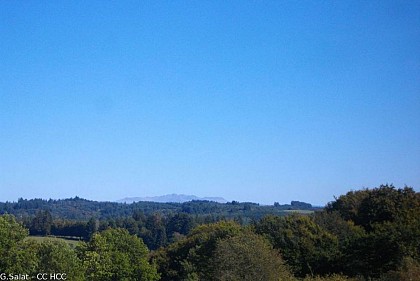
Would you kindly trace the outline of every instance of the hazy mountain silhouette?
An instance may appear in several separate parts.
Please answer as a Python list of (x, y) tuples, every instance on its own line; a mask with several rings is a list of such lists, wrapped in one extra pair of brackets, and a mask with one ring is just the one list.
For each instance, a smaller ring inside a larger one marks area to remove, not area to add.
[(196, 200), (203, 200), (212, 201), (220, 203), (225, 203), (228, 201), (227, 200), (221, 197), (198, 197), (194, 195), (176, 194), (167, 194), (167, 195), (148, 197), (128, 197), (118, 200), (117, 201), (117, 202), (121, 202), (130, 203), (142, 201), (147, 201), (163, 203), (172, 202), (181, 203)]

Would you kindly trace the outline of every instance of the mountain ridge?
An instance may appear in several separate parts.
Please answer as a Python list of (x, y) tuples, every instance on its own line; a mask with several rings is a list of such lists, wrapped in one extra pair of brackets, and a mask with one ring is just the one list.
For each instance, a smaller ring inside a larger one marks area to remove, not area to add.
[(221, 203), (225, 203), (229, 202), (225, 199), (221, 197), (200, 197), (193, 195), (178, 194), (172, 193), (174, 194), (169, 194), (158, 196), (136, 197), (127, 197), (116, 201), (116, 202), (123, 203), (131, 203), (143, 201), (163, 203), (182, 203), (196, 200), (200, 200), (211, 201)]

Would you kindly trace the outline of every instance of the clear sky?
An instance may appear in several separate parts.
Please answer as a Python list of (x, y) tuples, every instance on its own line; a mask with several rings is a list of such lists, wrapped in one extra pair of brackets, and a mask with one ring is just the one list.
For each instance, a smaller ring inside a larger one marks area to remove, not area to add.
[(275, 201), (282, 203), (299, 200), (321, 205), (348, 191), (388, 183), (401, 187), (405, 185), (420, 189), (420, 1), (380, 1), (0, 1), (0, 201), (15, 201), (19, 198), (65, 198), (77, 196), (94, 200), (114, 200), (134, 196), (152, 196), (173, 193), (193, 194), (199, 196), (222, 196), (228, 200), (249, 201), (271, 204)]

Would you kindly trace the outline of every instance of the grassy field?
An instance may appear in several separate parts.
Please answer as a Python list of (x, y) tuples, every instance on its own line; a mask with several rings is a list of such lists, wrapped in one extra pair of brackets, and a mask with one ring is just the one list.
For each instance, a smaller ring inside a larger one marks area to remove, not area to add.
[(31, 240), (32, 240), (40, 242), (47, 240), (63, 241), (69, 244), (71, 246), (69, 247), (75, 248), (79, 242), (78, 240), (72, 239), (67, 239), (59, 237), (51, 236), (28, 236), (28, 237), (24, 239)]
[(315, 212), (311, 210), (284, 210), (285, 213), (292, 213), (307, 214), (311, 214)]

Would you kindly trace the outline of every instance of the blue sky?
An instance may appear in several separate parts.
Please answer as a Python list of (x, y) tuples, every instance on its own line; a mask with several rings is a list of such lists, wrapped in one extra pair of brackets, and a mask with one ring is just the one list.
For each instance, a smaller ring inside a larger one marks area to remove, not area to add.
[(299, 200), (321, 205), (350, 190), (390, 183), (399, 186), (409, 185), (419, 191), (420, 181), (420, 1), (18, 1), (0, 1), (0, 201), (14, 201), (20, 198), (66, 198), (76, 196), (96, 200), (115, 200), (130, 196), (151, 196), (172, 193), (194, 194), (198, 196), (222, 196), (229, 200), (250, 201), (268, 204)]

